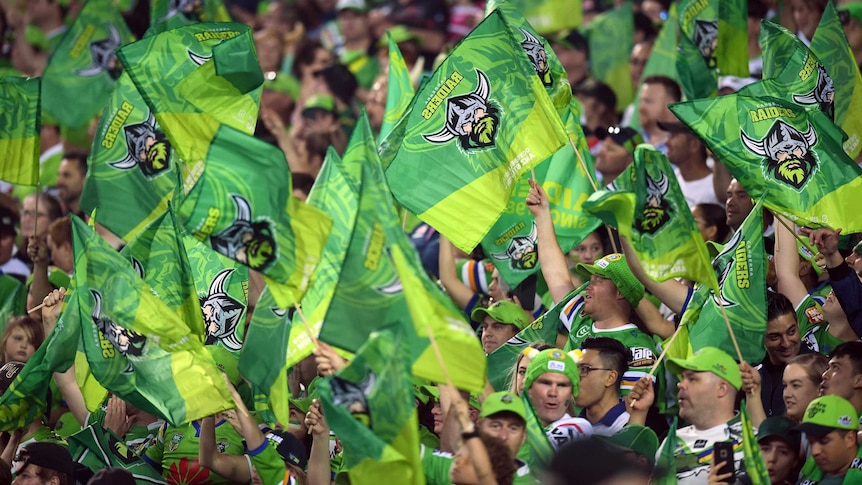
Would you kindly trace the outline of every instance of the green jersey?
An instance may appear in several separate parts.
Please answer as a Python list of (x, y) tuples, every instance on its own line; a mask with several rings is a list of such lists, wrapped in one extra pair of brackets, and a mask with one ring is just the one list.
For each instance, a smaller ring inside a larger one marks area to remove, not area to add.
[[(451, 485), (450, 474), (450, 470), (454, 461), (454, 455), (450, 453), (439, 450), (431, 450), (421, 444), (420, 453), (423, 471), (425, 475), (427, 485)], [(514, 477), (513, 485), (535, 485), (539, 483), (532, 474), (528, 464), (516, 458), (518, 467)]]
[[(228, 485), (232, 482), (200, 465), (198, 458), (199, 452), (200, 422), (194, 421), (184, 426), (174, 427), (166, 423), (161, 427), (154, 443), (146, 449), (143, 457), (152, 465), (162, 470), (162, 474), (170, 484), (197, 485)], [(221, 421), (216, 424), (215, 430), (216, 444), (219, 453), (232, 455), (243, 455), (245, 451), (242, 438), (227, 421)]]
[[(158, 419), (146, 426), (136, 425), (132, 425), (123, 437), (125, 443), (136, 455), (141, 456), (148, 447), (155, 444), (160, 430), (165, 423), (163, 419)], [(104, 428), (106, 413), (106, 404), (93, 412), (88, 414), (85, 427), (94, 424)]]
[(268, 439), (256, 450), (249, 450), (247, 454), (255, 471), (261, 479), (261, 483), (266, 484), (281, 485), (285, 483), (286, 471), (286, 467), (284, 462), (276, 450), (276, 444), (270, 440), (271, 434), (267, 434)]
[(838, 345), (844, 342), (829, 333), (828, 328), (828, 321), (826, 321), (821, 305), (814, 300), (809, 294), (796, 307), (796, 314), (799, 325), (799, 332), (802, 337), (802, 342), (812, 351), (827, 355)]

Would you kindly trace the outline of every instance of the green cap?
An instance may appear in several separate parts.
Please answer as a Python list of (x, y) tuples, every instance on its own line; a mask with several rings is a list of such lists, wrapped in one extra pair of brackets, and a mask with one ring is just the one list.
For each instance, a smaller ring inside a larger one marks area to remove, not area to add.
[(232, 384), (237, 385), (240, 381), (240, 373), (238, 367), (238, 358), (232, 353), (223, 347), (212, 345), (207, 345), (206, 347), (215, 362), (217, 368), (226, 375)]
[(427, 396), (433, 398), (436, 402), (440, 397), (439, 388), (435, 385), (430, 384), (426, 385), (420, 387), (421, 392)]
[(808, 406), (803, 416), (802, 423), (794, 428), (811, 436), (820, 437), (836, 430), (859, 430), (859, 417), (853, 405), (845, 399), (836, 395), (826, 395), (813, 400)]
[(313, 95), (307, 99), (305, 104), (303, 108), (303, 111), (314, 109), (320, 109), (331, 112), (335, 113), (335, 104), (334, 100), (331, 96), (327, 95)]
[(486, 308), (482, 307), (474, 309), (471, 315), (473, 321), (481, 322), (486, 314), (499, 323), (514, 325), (520, 330), (524, 329), (530, 322), (526, 313), (519, 304), (506, 300), (495, 302), (495, 303)]
[(307, 414), (312, 404), (313, 400), (309, 398), (297, 399), (289, 398), (289, 405), (295, 407), (304, 413)]
[(645, 292), (645, 288), (630, 270), (623, 254), (615, 253), (604, 256), (592, 265), (578, 264), (577, 269), (580, 274), (588, 279), (590, 274), (606, 278), (612, 280), (620, 292), (632, 307), (637, 307)]
[(857, 20), (862, 25), (862, 2), (849, 2), (837, 7), (838, 12), (847, 11), (851, 17)]
[(690, 370), (698, 372), (710, 372), (726, 380), (739, 391), (742, 385), (741, 374), (738, 365), (734, 359), (727, 353), (715, 347), (704, 347), (696, 352), (689, 359), (671, 358), (668, 359), (668, 368), (674, 375), (681, 375), (683, 370)]
[(576, 397), (579, 387), (579, 375), (576, 362), (572, 355), (566, 353), (559, 349), (555, 348), (546, 349), (531, 356), (535, 349), (529, 348), (523, 352), (531, 360), (527, 368), (524, 385), (524, 389), (529, 389), (537, 378), (541, 375), (548, 372), (561, 374), (566, 376), (570, 379), (572, 386), (572, 394)]
[(471, 393), (470, 395), (469, 393), (469, 398), (468, 402), (469, 406), (478, 410), (481, 410), (482, 406), (482, 405), (479, 399), (479, 396), (476, 394)]
[(783, 416), (771, 416), (767, 418), (758, 426), (756, 438), (758, 442), (768, 438), (778, 438), (788, 443), (793, 450), (798, 450), (800, 445), (801, 438), (799, 432), (794, 429), (795, 423), (789, 419)]
[(632, 451), (646, 458), (650, 464), (654, 464), (655, 460), (655, 456), (659, 447), (659, 441), (655, 432), (651, 428), (636, 424), (626, 425), (622, 430), (611, 436), (599, 436), (598, 438), (610, 444), (623, 449)]
[(488, 417), (501, 412), (509, 412), (513, 413), (521, 418), (526, 422), (526, 411), (525, 406), (521, 398), (515, 394), (509, 391), (501, 391), (489, 395), (482, 406), (479, 416), (481, 418)]
[[(421, 43), (419, 37), (403, 25), (396, 25), (389, 29), (388, 32), (389, 37), (397, 44), (404, 42), (413, 41), (420, 45)], [(386, 36), (382, 36), (378, 41), (378, 47), (381, 48), (388, 47), (389, 44)]]

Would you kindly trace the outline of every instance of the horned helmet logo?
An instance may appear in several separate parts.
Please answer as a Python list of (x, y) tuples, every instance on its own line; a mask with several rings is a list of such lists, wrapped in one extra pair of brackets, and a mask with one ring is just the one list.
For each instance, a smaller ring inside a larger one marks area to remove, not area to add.
[(536, 223), (533, 221), (530, 233), (525, 236), (516, 236), (511, 239), (505, 252), (490, 254), (494, 259), (501, 260), (509, 260), (512, 269), (519, 270), (529, 270), (535, 267), (538, 261), (537, 244), (538, 240)]
[(123, 170), (129, 170), (139, 168), (144, 177), (150, 180), (164, 173), (170, 169), (171, 145), (164, 133), (157, 126), (154, 116), (150, 111), (146, 120), (123, 127), (128, 154), (124, 159), (108, 163), (112, 167)]
[(218, 234), (210, 237), (211, 246), (214, 250), (255, 270), (263, 270), (270, 266), (276, 259), (276, 244), (275, 235), (270, 221), (263, 219), (252, 222), (251, 209), (247, 200), (239, 195), (233, 194), (231, 197), (236, 207), (236, 218), (230, 226)]
[(818, 168), (818, 162), (810, 148), (818, 143), (817, 133), (809, 122), (807, 131), (803, 133), (779, 118), (772, 126), (764, 138), (757, 140), (749, 136), (745, 132), (741, 132), (741, 138), (744, 145), (749, 151), (766, 158), (766, 163), (763, 167), (764, 175), (799, 192), (803, 189)]
[(208, 294), (200, 299), (200, 304), (204, 319), (207, 336), (205, 344), (210, 345), (220, 341), (228, 349), (232, 351), (239, 351), (242, 345), (236, 334), (245, 306), (239, 301), (230, 296), (224, 288), (227, 278), (234, 272), (234, 268), (228, 268), (219, 272), (210, 284)]
[(692, 37), (693, 42), (701, 52), (709, 68), (715, 68), (717, 65), (716, 51), (718, 38), (718, 21), (696, 20)]
[(818, 63), (817, 68), (818, 76), (816, 85), (811, 92), (801, 95), (793, 95), (793, 102), (804, 106), (817, 105), (821, 111), (834, 120), (834, 101), (835, 91), (833, 79), (831, 78), (822, 64)]
[(88, 46), (91, 54), (91, 64), (85, 68), (76, 71), (76, 74), (83, 77), (90, 77), (98, 75), (105, 71), (114, 81), (118, 79), (122, 71), (122, 67), (115, 54), (115, 50), (122, 45), (122, 39), (120, 34), (115, 25), (110, 24), (106, 24), (108, 31), (108, 37), (97, 41), (90, 42)]
[(720, 275), (718, 279), (719, 289), (719, 293), (713, 293), (713, 299), (716, 305), (727, 308), (737, 305), (737, 302), (728, 298), (725, 292), (726, 282), (730, 274), (733, 265), (727, 259), (734, 253), (742, 238), (742, 230), (737, 230), (732, 237), (725, 245), (721, 252), (712, 260), (713, 270)]
[(165, 18), (169, 18), (179, 14), (183, 15), (186, 19), (198, 22), (202, 20), (202, 16), (204, 12), (204, 4), (203, 0), (170, 0), (167, 9), (167, 13)]
[(524, 29), (520, 29), (525, 38), (521, 41), (521, 45), (528, 57), (542, 82), (544, 86), (549, 86), (553, 84), (553, 79), (550, 70), (547, 53), (542, 42), (535, 36)]
[(187, 48), (187, 53), (191, 61), (198, 66), (201, 66), (207, 62), (212, 59), (212, 55), (204, 55), (198, 54)]
[(142, 356), (146, 342), (146, 337), (133, 331), (126, 329), (115, 322), (109, 317), (102, 315), (102, 295), (96, 290), (90, 289), (90, 293), (94, 300), (94, 308), (91, 316), (98, 329), (104, 336), (117, 350), (122, 356)]
[(637, 225), (642, 232), (650, 234), (654, 234), (664, 227), (665, 227), (671, 216), (672, 209), (666, 199), (669, 188), (669, 180), (666, 174), (662, 172), (659, 180), (654, 180), (648, 173), (646, 177), (647, 182), (646, 191), (646, 204)]
[(457, 138), (462, 149), (467, 151), (494, 146), (499, 122), (498, 111), (489, 98), (490, 92), (490, 86), (487, 76), (481, 71), (477, 69), (478, 85), (472, 93), (452, 97), (447, 100), (446, 122), (444, 127), (437, 133), (423, 135), (424, 139), (432, 143), (439, 144), (447, 143), (453, 139)]
[(368, 401), (369, 397), (374, 390), (377, 379), (375, 373), (369, 370), (367, 375), (363, 379), (358, 382), (352, 382), (337, 376), (333, 376), (330, 383), (333, 397), (333, 405), (345, 408), (351, 415), (371, 428), (372, 420), (371, 412)]

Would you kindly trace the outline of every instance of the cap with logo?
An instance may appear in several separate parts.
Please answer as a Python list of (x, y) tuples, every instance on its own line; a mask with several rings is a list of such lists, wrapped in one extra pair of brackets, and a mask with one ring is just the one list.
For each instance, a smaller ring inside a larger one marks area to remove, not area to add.
[(339, 12), (343, 10), (353, 10), (361, 12), (365, 12), (369, 10), (365, 0), (338, 0), (336, 7), (336, 12)]
[(25, 365), (25, 363), (16, 361), (9, 361), (0, 368), (0, 396), (6, 391)]
[(486, 308), (476, 308), (471, 314), (472, 320), (480, 322), (484, 319), (485, 315), (489, 316), (499, 323), (507, 324), (516, 326), (520, 330), (524, 329), (530, 322), (527, 315), (520, 305), (507, 300), (502, 300), (495, 303)]
[(737, 363), (729, 354), (715, 347), (704, 347), (693, 354), (693, 356), (687, 359), (673, 358), (668, 358), (668, 370), (677, 375), (681, 375), (684, 370), (690, 370), (698, 372), (710, 372), (726, 380), (739, 391), (742, 385), (741, 374)]
[(307, 463), (307, 456), (306, 447), (291, 433), (286, 431), (272, 430), (266, 434), (266, 438), (276, 447), (276, 450), (285, 462), (290, 463), (305, 471)]
[(525, 406), (521, 398), (513, 393), (508, 391), (501, 391), (489, 395), (482, 406), (479, 416), (481, 418), (489, 417), (502, 412), (509, 412), (521, 417), (526, 423), (526, 413)]
[(820, 437), (836, 430), (850, 430), (855, 431), (859, 429), (859, 417), (854, 407), (848, 400), (836, 395), (826, 395), (813, 400), (808, 406), (803, 416), (802, 423), (794, 428), (811, 436)]
[(629, 268), (624, 255), (617, 253), (604, 256), (592, 265), (588, 265), (581, 263), (577, 264), (577, 269), (580, 274), (586, 278), (590, 275), (595, 275), (612, 280), (621, 294), (632, 307), (637, 307), (644, 294), (645, 290), (644, 286), (634, 275)]
[(529, 389), (537, 378), (545, 373), (554, 373), (561, 374), (569, 378), (571, 382), (573, 395), (577, 395), (579, 387), (579, 375), (577, 367), (577, 362), (571, 353), (566, 353), (559, 349), (555, 348), (548, 349), (538, 352), (534, 349), (528, 347), (524, 352), (525, 356), (531, 359), (526, 371), (524, 385), (524, 389)]
[(632, 451), (646, 458), (650, 464), (654, 464), (655, 460), (655, 456), (659, 447), (659, 441), (655, 432), (651, 428), (636, 424), (626, 425), (622, 430), (611, 436), (596, 436), (601, 440), (606, 442), (616, 447)]

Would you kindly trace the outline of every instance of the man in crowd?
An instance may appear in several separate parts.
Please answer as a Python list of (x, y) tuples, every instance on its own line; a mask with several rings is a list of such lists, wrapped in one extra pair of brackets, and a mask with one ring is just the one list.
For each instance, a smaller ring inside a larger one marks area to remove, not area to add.
[(802, 423), (796, 429), (805, 433), (810, 445), (810, 455), (801, 472), (799, 484), (818, 484), (862, 483), (862, 460), (859, 454), (860, 449), (857, 440), (857, 433), (859, 426), (857, 409), (848, 401), (836, 395), (826, 395), (813, 400), (807, 408)]
[(481, 339), (483, 348), (486, 354), (489, 354), (504, 344), (529, 324), (528, 314), (517, 304), (507, 300), (502, 300), (494, 303), (487, 307), (476, 308), (470, 316), (473, 320), (481, 323), (482, 334)]
[(617, 340), (605, 337), (589, 337), (581, 343), (582, 356), (577, 365), (580, 381), (579, 389), (574, 403), (583, 410), (579, 416), (587, 419), (593, 425), (594, 435), (610, 436), (622, 430), (630, 418), (624, 403), (620, 398), (620, 384), (631, 360), (630, 351)]

